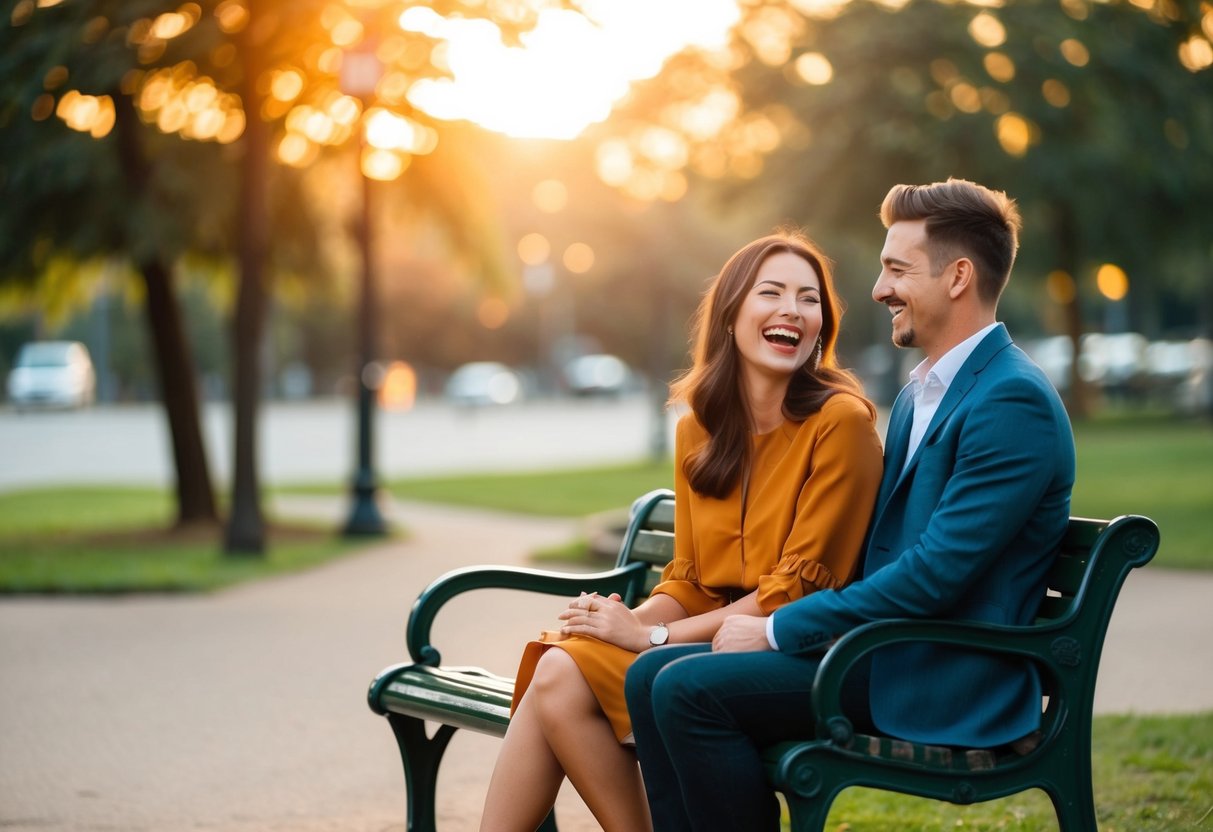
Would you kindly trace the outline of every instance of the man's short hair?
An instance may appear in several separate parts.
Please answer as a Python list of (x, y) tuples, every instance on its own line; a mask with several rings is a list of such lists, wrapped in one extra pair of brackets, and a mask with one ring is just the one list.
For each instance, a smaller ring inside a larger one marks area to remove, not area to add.
[(1007, 283), (1016, 256), (1021, 219), (1015, 202), (1005, 194), (965, 180), (951, 178), (946, 181), (923, 185), (896, 185), (887, 194), (881, 207), (881, 219), (886, 228), (899, 221), (925, 220), (928, 253), (933, 273), (938, 274), (947, 264), (960, 257), (968, 257), (976, 266), (979, 297), (987, 303), (996, 303)]

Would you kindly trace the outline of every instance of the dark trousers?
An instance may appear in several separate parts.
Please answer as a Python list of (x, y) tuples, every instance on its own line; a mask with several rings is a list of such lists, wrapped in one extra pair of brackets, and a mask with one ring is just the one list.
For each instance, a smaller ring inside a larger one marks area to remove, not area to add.
[[(721, 829), (754, 832), (779, 829), (779, 803), (766, 781), (761, 758), (761, 748), (779, 741), (813, 738), (815, 729), (810, 694), (819, 659), (784, 655), (778, 652), (712, 653), (708, 644), (662, 646), (642, 653), (628, 671), (625, 690), (655, 832), (714, 832)], [(868, 729), (866, 673), (863, 678), (849, 679), (843, 700), (856, 706), (849, 715), (859, 728)]]

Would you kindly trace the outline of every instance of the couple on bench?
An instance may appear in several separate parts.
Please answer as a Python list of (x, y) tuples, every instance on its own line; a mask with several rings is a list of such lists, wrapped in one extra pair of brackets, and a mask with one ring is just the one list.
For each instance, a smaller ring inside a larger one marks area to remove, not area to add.
[[(544, 820), (567, 776), (605, 830), (778, 830), (779, 804), (764, 775), (761, 750), (774, 742), (814, 735), (810, 693), (820, 657), (837, 636), (872, 620), (931, 617), (1015, 625), (1032, 622), (1052, 556), (1067, 526), (1075, 463), (1072, 433), (1062, 403), (1042, 371), (1015, 346), (995, 313), (1015, 257), (1020, 220), (1014, 201), (980, 185), (956, 179), (924, 186), (896, 185), (880, 207), (887, 234), (872, 298), (890, 310), (894, 344), (926, 353), (892, 408), (883, 452), (875, 427), (875, 411), (853, 375), (838, 366), (835, 350), (842, 312), (827, 258), (801, 234), (781, 233), (754, 241), (732, 256), (712, 283), (697, 313), (693, 367), (673, 387), (672, 399), (690, 406), (675, 434), (675, 556), (649, 598), (633, 611), (616, 596), (582, 595), (561, 612), (558, 637), (528, 645), (518, 675), (512, 719), (489, 787), (481, 830), (533, 830)], [(990, 748), (1011, 744), (1036, 731), (1040, 721), (1041, 683), (1030, 664), (931, 645), (904, 645), (878, 651), (841, 694), (854, 725), (915, 742)]]

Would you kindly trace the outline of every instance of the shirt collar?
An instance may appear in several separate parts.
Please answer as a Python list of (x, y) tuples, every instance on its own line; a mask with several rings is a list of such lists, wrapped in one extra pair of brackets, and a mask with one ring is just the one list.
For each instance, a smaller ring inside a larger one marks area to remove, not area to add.
[(924, 359), (910, 372), (910, 379), (921, 387), (932, 377), (946, 390), (950, 385), (961, 368), (979, 344), (999, 324), (995, 322), (983, 328), (951, 349), (932, 366), (929, 359)]

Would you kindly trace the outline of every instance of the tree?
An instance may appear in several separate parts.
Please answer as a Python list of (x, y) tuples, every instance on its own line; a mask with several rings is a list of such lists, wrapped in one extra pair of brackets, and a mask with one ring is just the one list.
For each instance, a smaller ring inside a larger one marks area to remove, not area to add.
[[(352, 0), (346, 6), (318, 0), (211, 0), (205, 4), (104, 0), (57, 5), (20, 0), (3, 41), (4, 112), (6, 160), (0, 181), (31, 196), (36, 234), (6, 213), (3, 228), (11, 230), (13, 270), (32, 276), (44, 269), (51, 254), (128, 254), (144, 270), (157, 311), (151, 318), (154, 326), (179, 327), (180, 319), (164, 306), (163, 284), (182, 253), (202, 251), (239, 261), (240, 281), (233, 330), (236, 460), (226, 546), (232, 552), (261, 552), (265, 536), (256, 463), (256, 412), (262, 383), (259, 354), (272, 275), (321, 269), (313, 235), (302, 233), (298, 173), (326, 153), (337, 152), (361, 131), (363, 119), (377, 118), (403, 139), (362, 149), (362, 171), (376, 179), (397, 180), (412, 158), (432, 151), (441, 133), (434, 120), (407, 103), (411, 84), (446, 74), (431, 23), (443, 15), (492, 21), (505, 40), (515, 42), (535, 21), (538, 8), (562, 3), (516, 3), (509, 0), (450, 0), (415, 9), (403, 0)], [(453, 240), (485, 276), (501, 276), (501, 252), (492, 248), (493, 233), (467, 233), (466, 209), (441, 198), (452, 170), (427, 177), (420, 163), (409, 180), (414, 201), (431, 202), (438, 215), (453, 219)], [(376, 53), (385, 70), (376, 95), (364, 102), (340, 92), (337, 80), (348, 50), (361, 42)], [(194, 377), (177, 362), (164, 371), (167, 398), (180, 393), (168, 383)], [(183, 339), (155, 338), (158, 355), (179, 353)], [(418, 25), (404, 26), (405, 10), (431, 15)], [(113, 210), (113, 195), (133, 189), (139, 194)], [(58, 163), (51, 176), (43, 176), (43, 162)], [(59, 151), (44, 155), (43, 138)], [(70, 135), (59, 120), (82, 133)]]
[[(167, 416), (176, 474), (177, 524), (212, 523), (218, 518), (200, 424), (196, 377), (172, 280), (173, 265), (185, 251), (213, 252), (220, 247), (222, 205), (206, 200), (207, 192), (193, 193), (178, 172), (190, 169), (213, 182), (223, 182), (225, 167), (216, 148), (172, 142), (140, 122), (122, 86), (137, 65), (123, 38), (126, 23), (156, 6), (148, 3), (69, 4), (35, 12), (33, 3), (19, 3), (0, 35), (0, 179), (7, 198), (0, 210), (0, 280), (31, 285), (57, 259), (127, 258), (144, 282), (146, 321), (153, 341), (160, 392)], [(76, 117), (76, 130), (67, 129), (63, 121)]]
[[(702, 176), (724, 180), (722, 191), (730, 201), (743, 191), (808, 224), (834, 250), (866, 252), (856, 266), (865, 275), (871, 268), (872, 224), (875, 208), (891, 183), (961, 176), (1006, 189), (1019, 201), (1028, 221), (1019, 274), (1053, 275), (1050, 284), (1075, 344), (1085, 325), (1083, 277), (1101, 263), (1117, 263), (1134, 275), (1135, 312), (1158, 306), (1150, 298), (1163, 286), (1185, 287), (1194, 300), (1202, 295), (1195, 282), (1167, 263), (1207, 262), (1207, 228), (1213, 225), (1213, 208), (1203, 196), (1213, 185), (1213, 96), (1209, 96), (1209, 11), (1195, 2), (1161, 2), (1144, 11), (1140, 3), (1030, 0), (976, 6), (921, 0), (900, 4), (856, 0), (846, 5), (750, 3), (725, 55), (685, 55), (670, 63), (655, 84), (637, 94), (623, 118), (631, 137), (644, 134), (639, 124), (658, 125), (683, 137), (687, 165)], [(1012, 285), (1038, 292), (1042, 282), (1019, 279)], [(632, 141), (633, 158), (646, 163), (643, 146)], [(1084, 413), (1085, 401), (1075, 399), (1071, 410)]]

